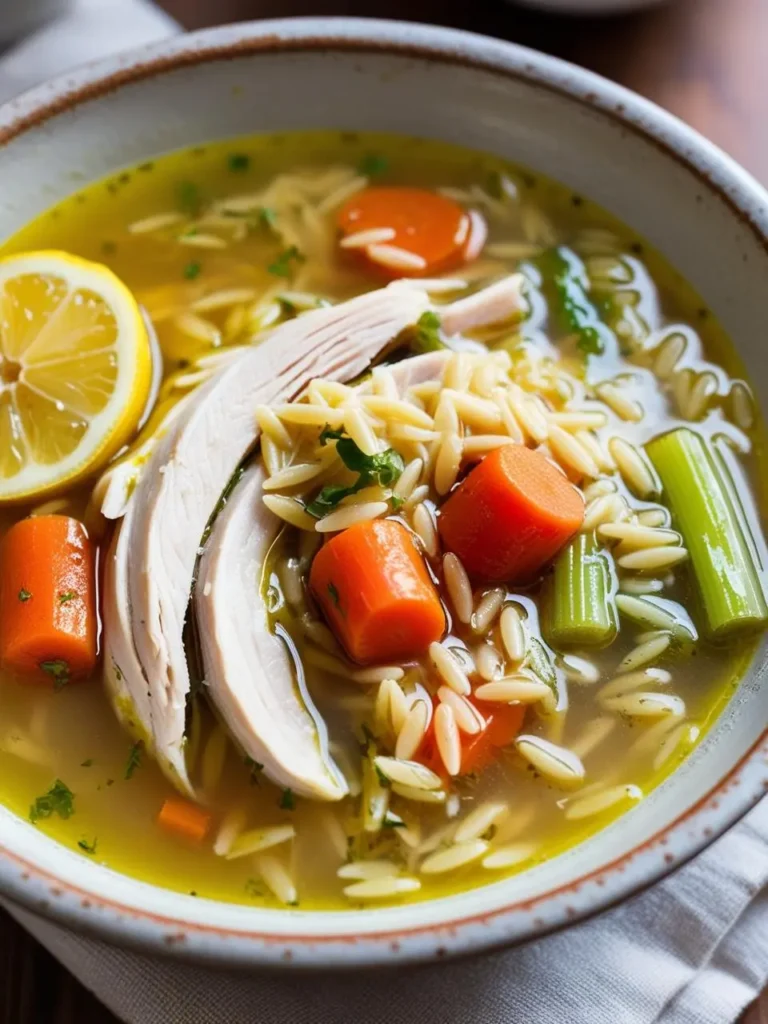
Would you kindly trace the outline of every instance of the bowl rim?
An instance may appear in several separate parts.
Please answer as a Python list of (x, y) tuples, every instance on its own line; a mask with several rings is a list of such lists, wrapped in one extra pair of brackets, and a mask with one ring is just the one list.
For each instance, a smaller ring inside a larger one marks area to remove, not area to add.
[[(535, 938), (601, 912), (651, 885), (689, 860), (744, 815), (768, 789), (765, 765), (768, 742), (768, 729), (705, 796), (652, 836), (612, 862), (534, 898), (501, 905), (484, 914), (452, 917), (440, 922), (389, 929), (367, 929), (352, 938), (347, 934), (307, 935), (297, 923), (295, 935), (205, 924), (205, 900), (197, 921), (153, 914), (76, 887), (5, 847), (0, 838), (0, 893), (26, 908), (75, 929), (122, 945), (227, 966), (357, 967), (438, 959), (506, 946)], [(768, 251), (768, 193), (735, 161), (679, 119), (627, 89), (582, 68), (522, 46), (463, 31), (413, 23), (373, 19), (299, 18), (246, 22), (180, 35), (94, 62), (42, 84), (0, 106), (0, 146), (89, 100), (101, 98), (119, 88), (188, 66), (266, 53), (329, 51), (365, 54), (382, 53), (462, 66), (522, 80), (603, 113), (693, 173), (750, 229), (757, 243)], [(589, 888), (586, 905), (574, 910), (563, 898)], [(635, 862), (639, 855), (645, 859), (640, 869)]]

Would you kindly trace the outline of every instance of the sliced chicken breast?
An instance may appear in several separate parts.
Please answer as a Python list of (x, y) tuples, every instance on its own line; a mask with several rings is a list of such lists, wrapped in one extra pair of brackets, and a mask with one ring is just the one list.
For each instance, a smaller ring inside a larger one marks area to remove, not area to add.
[[(105, 590), (105, 614), (116, 629), (110, 645), (122, 678), (113, 677), (111, 685), (122, 699), (129, 693), (143, 726), (150, 723), (156, 757), (167, 776), (185, 793), (193, 792), (184, 758), (185, 711), (191, 682), (183, 642), (184, 623), (205, 528), (238, 465), (257, 442), (256, 405), (292, 400), (314, 376), (348, 380), (359, 374), (404, 330), (415, 323), (429, 305), (425, 292), (390, 287), (308, 314), (279, 328), (260, 346), (242, 356), (201, 389), (174, 420), (152, 452), (132, 496), (112, 554), (114, 560)], [(136, 658), (128, 656), (132, 646)], [(145, 700), (149, 692), (148, 716)]]
[[(260, 461), (247, 471), (214, 524), (201, 562), (194, 600), (208, 694), (226, 725), (247, 755), (262, 764), (267, 777), (277, 784), (314, 799), (337, 800), (347, 794), (346, 782), (328, 755), (325, 726), (315, 710), (301, 678), (300, 666), (293, 664), (285, 641), (272, 633), (261, 591), (265, 560), (272, 543), (284, 524), (264, 506), (262, 499), (263, 468)], [(442, 379), (450, 352), (439, 351), (401, 361), (390, 368), (400, 394), (415, 384)]]
[(321, 800), (338, 800), (347, 794), (347, 783), (328, 755), (326, 729), (302, 686), (285, 641), (271, 631), (261, 589), (265, 561), (272, 544), (284, 524), (265, 507), (261, 499), (265, 472), (259, 461), (246, 472), (214, 525), (212, 536), (201, 562), (194, 603), (209, 695), (224, 722), (245, 753), (259, 763), (272, 781), (303, 796)]

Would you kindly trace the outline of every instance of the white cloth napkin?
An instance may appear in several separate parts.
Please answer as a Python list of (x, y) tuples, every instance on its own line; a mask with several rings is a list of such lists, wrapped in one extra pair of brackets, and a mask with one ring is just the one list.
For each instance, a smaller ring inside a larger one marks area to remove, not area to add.
[[(460, 962), (386, 972), (324, 973), (299, 979), (289, 974), (228, 974), (168, 960), (150, 959), (77, 935), (12, 906), (6, 908), (118, 1017), (130, 1024), (510, 1024), (731, 1024), (768, 982), (768, 797), (746, 818), (698, 858), (649, 891), (594, 920), (517, 949)], [(0, 63), (0, 101), (70, 66), (176, 32), (175, 23), (144, 0), (76, 0), (70, 12), (8, 53)]]
[[(37, 84), (84, 63), (174, 34), (178, 31), (177, 23), (147, 0), (70, 0), (71, 5), (65, 13), (8, 51), (0, 60), (0, 103), (5, 101)], [(5, 1), (0, 0), (0, 18)], [(25, 0), (13, 0), (21, 4)]]
[(768, 797), (750, 815), (695, 860), (652, 889), (593, 920), (516, 949), (464, 961), (385, 972), (323, 973), (298, 978), (290, 974), (232, 974), (146, 957), (83, 938), (15, 908), (9, 908), (19, 921), (119, 1017), (130, 1024), (453, 1024), (731, 1024), (768, 982)]

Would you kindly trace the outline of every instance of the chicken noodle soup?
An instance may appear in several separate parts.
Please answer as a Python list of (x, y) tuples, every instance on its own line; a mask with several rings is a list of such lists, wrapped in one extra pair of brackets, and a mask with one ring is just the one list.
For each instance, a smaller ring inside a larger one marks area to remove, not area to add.
[(336, 908), (428, 898), (491, 882), (558, 854), (632, 808), (691, 751), (733, 692), (767, 618), (761, 524), (763, 435), (752, 394), (732, 347), (694, 292), (645, 243), (581, 196), (518, 167), (446, 145), (390, 137), (327, 133), (248, 138), (166, 156), (84, 189), (6, 242), (0, 267), (0, 498), (4, 504), (0, 606), (0, 800), (67, 846), (122, 872), (193, 895), (261, 905)]

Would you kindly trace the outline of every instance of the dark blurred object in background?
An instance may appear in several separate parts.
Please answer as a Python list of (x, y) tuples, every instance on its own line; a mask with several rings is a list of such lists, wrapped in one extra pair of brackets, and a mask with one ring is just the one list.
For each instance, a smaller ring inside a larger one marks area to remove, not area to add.
[(511, 40), (580, 64), (639, 92), (687, 121), (735, 157), (764, 182), (768, 183), (768, 132), (762, 129), (768, 85), (768, 0), (668, 0), (640, 12), (604, 17), (547, 14), (506, 0), (393, 0), (156, 0), (188, 29), (257, 18), (306, 15), (380, 17), (447, 25)]

